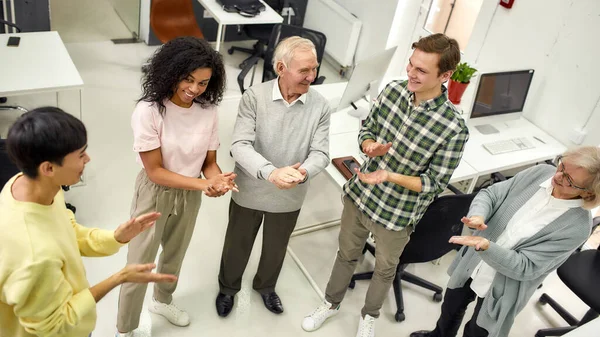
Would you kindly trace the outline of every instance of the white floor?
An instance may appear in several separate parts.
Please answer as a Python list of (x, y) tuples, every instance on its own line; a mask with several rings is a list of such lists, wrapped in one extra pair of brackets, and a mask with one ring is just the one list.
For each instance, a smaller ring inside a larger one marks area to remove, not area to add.
[[(113, 45), (109, 39), (124, 37), (119, 33), (102, 29), (107, 21), (118, 25), (118, 19), (106, 17), (115, 14), (103, 9), (101, 21), (94, 10), (88, 8), (77, 13), (62, 13), (65, 4), (73, 5), (77, 1), (55, 0), (53, 4), (53, 27), (59, 31), (85, 83), (82, 95), (82, 116), (89, 133), (89, 154), (93, 160), (86, 166), (85, 185), (71, 190), (66, 196), (77, 208), (78, 221), (88, 226), (112, 229), (128, 219), (134, 180), (139, 167), (134, 160), (129, 120), (132, 109), (139, 95), (140, 65), (156, 49), (142, 44)], [(213, 303), (218, 290), (217, 276), (223, 239), (227, 223), (227, 208), (229, 196), (217, 199), (205, 198), (199, 215), (195, 233), (188, 251), (175, 296), (175, 302), (190, 313), (192, 320), (190, 327), (180, 328), (171, 325), (164, 319), (144, 311), (141, 327), (155, 336), (309, 336), (299, 327), (303, 316), (314, 308), (320, 299), (291, 257), (286, 259), (277, 287), (286, 311), (278, 317), (265, 309), (259, 295), (250, 288), (260, 253), (256, 248), (248, 266), (242, 290), (237, 296), (234, 310), (228, 318), (218, 318)], [(401, 323), (394, 322), (395, 304), (392, 297), (385, 303), (377, 327), (377, 336), (407, 336), (414, 330), (432, 328), (439, 314), (440, 304), (432, 301), (430, 292), (410, 285), (404, 285), (406, 321)], [(290, 246), (321, 289), (325, 288), (337, 246), (338, 227), (292, 238)], [(297, 227), (339, 218), (341, 210), (339, 190), (324, 172), (314, 178)], [(220, 128), (221, 146), (218, 162), (223, 170), (232, 170), (233, 163), (228, 153), (239, 93), (235, 79), (239, 71), (237, 65), (245, 56), (237, 53), (232, 56), (225, 54), (230, 87), (220, 108)], [(367, 281), (360, 281), (355, 289), (348, 292), (340, 314), (310, 336), (354, 336), (357, 327), (359, 313), (367, 288)], [(538, 291), (516, 321), (511, 336), (533, 336), (538, 329), (566, 324), (553, 311), (535, 304), (542, 291)], [(116, 256), (85, 260), (89, 280), (92, 285), (124, 267), (127, 248), (123, 248)], [(94, 336), (112, 336), (115, 329), (118, 289), (115, 289), (98, 304), (98, 319)], [(581, 317), (588, 308), (566, 288), (554, 273), (544, 283), (543, 290), (558, 300), (577, 317)], [(442, 286), (447, 282), (446, 269), (453, 256), (446, 256), (439, 265), (428, 263), (410, 266), (408, 270)], [(16, 101), (30, 108), (43, 104), (55, 104), (55, 95), (40, 97), (21, 97)], [(334, 71), (325, 65), (322, 72), (330, 82), (339, 80)], [(374, 263), (368, 256), (359, 269), (367, 269)], [(4, 115), (0, 123), (5, 125), (16, 116)], [(89, 7), (104, 1), (84, 1)], [(89, 23), (85, 30), (79, 30), (85, 23)], [(232, 45), (226, 42), (222, 51)], [(254, 247), (262, 245), (259, 238)]]

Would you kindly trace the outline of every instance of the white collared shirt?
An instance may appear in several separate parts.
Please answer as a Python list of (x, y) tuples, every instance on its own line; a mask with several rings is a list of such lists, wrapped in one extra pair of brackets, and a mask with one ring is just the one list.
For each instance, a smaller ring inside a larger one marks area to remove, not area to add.
[(273, 88), (273, 92), (272, 97), (273, 101), (282, 100), (286, 107), (288, 108), (292, 106), (299, 101), (300, 101), (304, 104), (307, 96), (306, 93), (301, 95), (300, 97), (290, 103), (287, 102), (283, 97), (279, 87), (279, 76), (274, 82)]
[[(571, 208), (582, 207), (583, 203), (582, 199), (573, 199), (567, 200), (554, 198), (552, 195), (553, 188), (551, 178), (540, 184), (540, 190), (521, 207), (513, 216), (510, 220), (505, 229), (496, 242), (499, 245), (504, 248), (511, 249), (520, 242), (529, 238), (534, 235), (547, 225), (556, 219)], [(476, 293), (478, 297), (485, 297), (491, 286), (495, 276), (496, 271), (482, 260), (471, 274), (472, 282), (470, 286), (472, 290)]]

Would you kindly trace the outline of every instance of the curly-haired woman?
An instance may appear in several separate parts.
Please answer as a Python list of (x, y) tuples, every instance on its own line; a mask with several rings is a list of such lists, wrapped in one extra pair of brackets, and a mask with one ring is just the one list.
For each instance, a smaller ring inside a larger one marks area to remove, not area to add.
[[(143, 82), (143, 93), (134, 110), (131, 123), (134, 136), (134, 149), (143, 168), (137, 176), (131, 210), (134, 216), (152, 211), (160, 212), (162, 216), (153, 227), (130, 241), (127, 259), (128, 264), (150, 263), (154, 261), (160, 244), (162, 249), (157, 269), (162, 273), (178, 275), (193, 232), (203, 193), (210, 197), (217, 197), (236, 189), (233, 173), (223, 173), (216, 162), (219, 143), (218, 133), (217, 104), (222, 100), (226, 78), (222, 57), (206, 41), (191, 37), (182, 37), (171, 40), (160, 48), (152, 57)], [(128, 283), (121, 286), (117, 326), (117, 337), (132, 336), (139, 323), (146, 287)], [(174, 325), (185, 326), (189, 324), (189, 315), (172, 304), (172, 295), (176, 288), (176, 282), (154, 287), (153, 298), (149, 306), (151, 312), (164, 316)]]

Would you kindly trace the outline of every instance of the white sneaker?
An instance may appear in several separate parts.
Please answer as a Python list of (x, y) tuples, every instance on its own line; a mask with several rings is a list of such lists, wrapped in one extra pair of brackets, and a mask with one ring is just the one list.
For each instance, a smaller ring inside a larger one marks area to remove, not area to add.
[(184, 311), (180, 309), (173, 304), (167, 304), (161, 303), (152, 298), (152, 301), (147, 309), (152, 313), (160, 315), (164, 317), (172, 324), (178, 326), (186, 326), (190, 324), (189, 315)]
[(303, 319), (302, 323), (302, 327), (305, 331), (309, 332), (314, 331), (320, 328), (324, 321), (333, 316), (339, 313), (339, 304), (336, 309), (331, 309), (332, 304), (324, 300), (323, 303), (312, 312)]
[(362, 315), (361, 314), (360, 318), (358, 330), (356, 336), (357, 337), (374, 337), (375, 335), (375, 318), (367, 314), (363, 319)]
[(115, 337), (151, 337), (143, 331), (139, 329), (137, 329), (131, 332), (121, 333), (117, 331), (115, 334)]
[(133, 332), (134, 331), (123, 333), (121, 333), (117, 331), (115, 334), (115, 337), (134, 337)]

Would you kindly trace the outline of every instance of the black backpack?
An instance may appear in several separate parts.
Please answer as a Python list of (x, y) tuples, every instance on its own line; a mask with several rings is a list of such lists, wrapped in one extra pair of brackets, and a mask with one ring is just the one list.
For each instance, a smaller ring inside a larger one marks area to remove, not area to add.
[(223, 9), (227, 12), (236, 12), (243, 16), (249, 17), (253, 17), (259, 14), (260, 12), (265, 10), (265, 5), (258, 0), (217, 0), (218, 3), (221, 4)]

